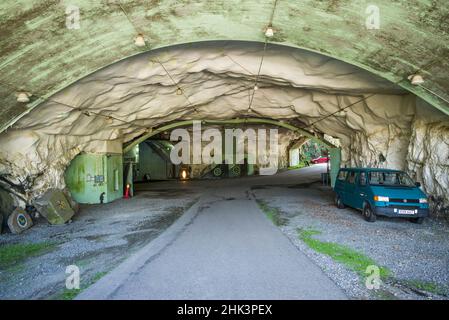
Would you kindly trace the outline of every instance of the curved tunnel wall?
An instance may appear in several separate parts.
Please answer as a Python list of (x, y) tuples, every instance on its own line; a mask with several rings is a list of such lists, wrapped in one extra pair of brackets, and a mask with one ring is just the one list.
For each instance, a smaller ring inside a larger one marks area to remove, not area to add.
[[(448, 203), (448, 149), (449, 125), (445, 115), (391, 83), (355, 67), (324, 56), (301, 50), (272, 45), (268, 47), (259, 81), (259, 90), (254, 91), (254, 79), (260, 64), (261, 44), (234, 42), (219, 43), (218, 42), (181, 46), (142, 54), (122, 61), (97, 72), (62, 91), (18, 121), (13, 128), (0, 135), (0, 172), (4, 181), (27, 201), (32, 199), (51, 187), (64, 188), (63, 173), (69, 162), (80, 152), (100, 152), (108, 141), (127, 142), (165, 123), (182, 119), (227, 119), (249, 116), (282, 120), (320, 135), (327, 134), (342, 140), (342, 162), (347, 165), (392, 167), (407, 170), (425, 185), (426, 191), (442, 199), (443, 203)], [(248, 101), (254, 93), (252, 108), (248, 108)], [(381, 163), (380, 155), (387, 160)], [(183, 94), (177, 94), (180, 86)], [(345, 111), (337, 111), (346, 107)]]
[[(7, 129), (31, 108), (41, 103), (40, 97), (47, 98), (88, 75), (113, 63), (145, 51), (182, 43), (219, 40), (265, 41), (264, 30), (270, 22), (275, 30), (275, 35), (269, 42), (318, 52), (358, 66), (394, 82), (413, 92), (443, 112), (449, 113), (449, 76), (446, 71), (449, 64), (448, 8), (445, 1), (405, 0), (398, 1), (378, 0), (376, 4), (380, 15), (379, 29), (367, 29), (366, 22), (370, 14), (367, 10), (370, 2), (363, 0), (356, 1), (236, 0), (169, 0), (159, 1), (113, 0), (70, 2), (55, 0), (44, 1), (29, 0), (25, 1), (5, 1), (1, 3), (0, 42), (0, 56), (4, 58), (0, 66), (0, 98), (2, 102), (0, 131)], [(15, 95), (17, 90), (24, 90), (34, 94), (32, 103), (27, 106), (17, 103)], [(425, 88), (411, 86), (406, 77), (418, 71), (426, 78)], [(142, 49), (135, 46), (132, 39), (140, 32), (146, 37), (148, 47)], [(70, 24), (75, 8), (79, 19), (78, 24)]]

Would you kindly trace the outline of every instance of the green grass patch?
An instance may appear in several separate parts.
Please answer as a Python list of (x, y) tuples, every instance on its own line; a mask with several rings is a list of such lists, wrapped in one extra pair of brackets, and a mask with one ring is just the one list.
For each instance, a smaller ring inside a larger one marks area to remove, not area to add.
[(299, 165), (294, 166), (290, 166), (286, 169), (290, 170), (293, 170), (300, 169), (307, 166), (307, 164), (303, 161), (298, 164)]
[[(329, 242), (325, 242), (314, 238), (313, 236), (322, 233), (318, 231), (309, 229), (308, 230), (298, 229), (298, 235), (301, 240), (312, 249), (318, 252), (326, 255), (330, 257), (335, 261), (340, 263), (359, 274), (362, 277), (367, 276), (366, 271), (368, 266), (373, 265), (378, 265), (374, 260), (365, 255), (346, 246), (340, 244)], [(386, 267), (379, 267), (380, 275), (381, 278), (389, 277), (391, 273)]]
[(419, 290), (438, 295), (445, 296), (445, 297), (449, 296), (449, 293), (447, 289), (435, 283), (431, 282), (416, 280), (404, 280), (403, 282), (409, 287), (418, 289)]
[(286, 224), (288, 220), (284, 217), (283, 217), (281, 212), (278, 208), (269, 206), (265, 201), (261, 200), (256, 200), (260, 208), (271, 221), (277, 226), (281, 226), (286, 225)]
[(22, 262), (26, 259), (30, 257), (37, 256), (48, 252), (54, 249), (56, 245), (55, 243), (43, 242), (42, 243), (24, 244), (20, 244), (4, 245), (0, 247), (0, 268), (3, 269), (9, 268)]
[(97, 273), (92, 277), (90, 285), (94, 284), (96, 282), (101, 279), (101, 278), (107, 274), (107, 272), (99, 272)]
[(76, 296), (99, 280), (105, 275), (108, 273), (106, 272), (98, 272), (88, 281), (86, 285), (80, 287), (80, 289), (70, 289), (70, 290), (66, 288), (64, 290), (61, 294), (56, 297), (56, 300), (73, 300)]
[(57, 300), (73, 300), (80, 292), (81, 294), (82, 289), (72, 289), (70, 290), (65, 288), (61, 295), (59, 296), (58, 296)]

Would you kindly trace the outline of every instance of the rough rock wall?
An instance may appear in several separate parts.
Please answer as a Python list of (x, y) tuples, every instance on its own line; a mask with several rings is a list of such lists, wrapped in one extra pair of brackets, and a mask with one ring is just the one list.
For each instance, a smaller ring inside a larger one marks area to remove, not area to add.
[[(419, 162), (425, 190), (434, 190), (445, 203), (449, 203), (446, 161), (439, 155), (447, 151), (448, 134), (443, 124), (425, 122), (416, 112), (415, 98), (399, 88), (360, 69), (320, 55), (278, 46), (268, 46), (258, 83), (258, 91), (253, 90), (262, 54), (260, 45), (229, 44), (218, 48), (209, 44), (184, 46), (140, 55), (120, 62), (99, 71), (67, 88), (33, 110), (11, 129), (0, 135), (0, 183), (19, 195), (23, 202), (38, 196), (50, 187), (64, 188), (63, 170), (79, 152), (94, 152), (107, 140), (128, 141), (166, 122), (183, 119), (225, 119), (248, 116), (288, 120), (319, 134), (325, 133), (341, 140), (343, 164), (390, 167), (410, 170), (411, 161)], [(435, 109), (429, 109), (428, 113), (444, 119)], [(426, 145), (427, 151), (418, 157), (422, 145)], [(345, 107), (349, 107), (330, 117), (325, 117)]]
[(365, 110), (368, 116), (357, 110), (354, 115), (348, 115), (349, 120), (348, 125), (354, 130), (347, 143), (343, 144), (344, 155), (343, 158), (343, 163), (352, 166), (362, 166), (388, 168), (404, 170), (406, 165), (405, 160), (408, 150), (409, 139), (413, 129), (411, 125), (415, 112), (415, 100), (413, 96), (408, 96), (396, 101), (388, 107), (385, 107), (385, 99), (381, 96), (374, 96), (369, 99), (370, 108)]
[(407, 169), (412, 177), (423, 184), (423, 188), (432, 200), (435, 213), (449, 215), (449, 121), (444, 115), (435, 113), (429, 105), (420, 99), (417, 102), (417, 111), (412, 124), (413, 129), (411, 134), (406, 161)]

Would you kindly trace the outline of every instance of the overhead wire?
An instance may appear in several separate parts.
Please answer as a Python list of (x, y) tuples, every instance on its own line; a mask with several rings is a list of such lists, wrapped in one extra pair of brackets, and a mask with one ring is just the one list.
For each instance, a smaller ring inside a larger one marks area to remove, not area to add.
[[(129, 125), (133, 125), (148, 130), (148, 127), (135, 124), (112, 115), (106, 115), (88, 110), (83, 110), (78, 107), (49, 98), (41, 96), (37, 93), (30, 93), (44, 101), (50, 101), (80, 111), (87, 115), (92, 114), (121, 122)], [(248, 108), (248, 111), (250, 111), (254, 102), (254, 97), (260, 82), (261, 72), (265, 58), (268, 45), (268, 38), (266, 35), (260, 61), (252, 90), (250, 88)], [(318, 123), (327, 119), (353, 106), (366, 101), (370, 98), (378, 94), (379, 93), (372, 93), (350, 104), (315, 121), (302, 128), (305, 129), (312, 127)], [(188, 104), (195, 112), (199, 111), (191, 101), (190, 98), (161, 61), (157, 58), (153, 59), (161, 66), (166, 74), (170, 79), (174, 86), (176, 86), (177, 92), (180, 90)], [(136, 32), (141, 35), (143, 34), (132, 20), (122, 4), (120, 0), (117, 3), (128, 21)], [(272, 27), (278, 0), (274, 0), (269, 22), (268, 26)], [(418, 87), (428, 91), (442, 100), (448, 102), (447, 100), (424, 86), (419, 85)], [(418, 69), (415, 73), (436, 63), (439, 59), (435, 59), (428, 64)], [(248, 70), (229, 56), (226, 56), (232, 61), (248, 72)], [(406, 79), (401, 79), (393, 84), (396, 85), (405, 80)], [(149, 45), (145, 41), (145, 48), (149, 50)], [(4, 83), (2, 84), (11, 88), (11, 86)], [(13, 88), (17, 91), (22, 91), (19, 89)], [(104, 48), (105, 48), (101, 43), (99, 44)]]
[[(184, 97), (188, 104), (193, 110), (194, 112), (198, 112), (198, 110), (191, 101), (189, 97), (185, 92), (184, 90), (174, 78), (163, 63), (156, 57), (154, 58), (153, 58), (156, 62), (158, 64), (162, 67), (167, 76), (169, 77), (173, 84), (176, 88), (177, 92), (181, 90), (181, 93)], [(121, 0), (119, 0), (118, 3), (122, 11), (131, 25), (137, 33), (137, 35), (140, 35), (144, 37), (144, 33), (138, 28), (129, 16), (128, 12), (126, 11), (121, 2)], [(151, 49), (146, 40), (145, 42), (145, 49), (149, 50)]]
[[(360, 103), (364, 102), (370, 98), (379, 94), (380, 93), (373, 93), (364, 97), (359, 100), (348, 105), (342, 108), (339, 108), (338, 110), (327, 115), (318, 120), (311, 123), (302, 128), (302, 129), (306, 129), (312, 127), (316, 124), (324, 120), (353, 106)], [(429, 67), (437, 62), (437, 60), (435, 60), (421, 67), (413, 73), (418, 73), (422, 70)], [(405, 78), (401, 78), (401, 79), (393, 83), (393, 85), (397, 85), (402, 82), (408, 80)], [(418, 86), (421, 87), (423, 86)]]
[[(254, 99), (255, 93), (257, 91), (261, 72), (265, 57), (267, 49), (269, 37), (265, 34), (265, 39), (261, 57), (256, 77), (254, 82), (254, 86), (252, 90), (247, 111), (251, 110)], [(278, 1), (279, 0), (274, 0), (274, 2), (270, 17), (269, 23), (266, 28), (271, 27), (272, 27), (275, 13)]]

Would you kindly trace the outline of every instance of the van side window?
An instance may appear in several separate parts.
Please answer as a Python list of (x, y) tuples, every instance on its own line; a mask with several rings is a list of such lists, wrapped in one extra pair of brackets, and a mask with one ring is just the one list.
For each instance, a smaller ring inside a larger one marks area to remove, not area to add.
[(367, 185), (366, 184), (366, 174), (365, 172), (361, 172), (359, 176), (359, 184), (363, 186)]
[(380, 184), (381, 178), (381, 173), (379, 172), (373, 172), (369, 173), (369, 176), (370, 184)]
[(339, 171), (339, 173), (337, 179), (341, 181), (345, 181), (346, 180), (347, 172), (348, 171), (341, 171), (343, 170)]
[(355, 183), (356, 172), (352, 171), (350, 173), (349, 171), (348, 183), (353, 184)]

